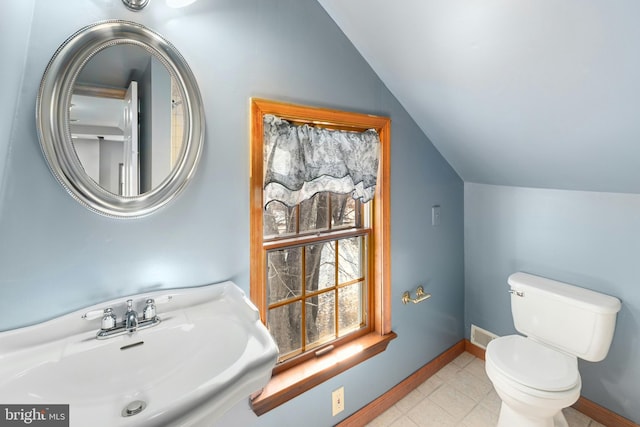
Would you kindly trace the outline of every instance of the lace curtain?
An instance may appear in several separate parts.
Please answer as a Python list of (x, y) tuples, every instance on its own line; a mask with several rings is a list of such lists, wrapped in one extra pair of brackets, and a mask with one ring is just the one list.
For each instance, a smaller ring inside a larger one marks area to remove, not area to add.
[(380, 140), (377, 132), (373, 130), (359, 132), (335, 130), (304, 125), (299, 126), (272, 115), (264, 115), (264, 158), (266, 158), (264, 184), (264, 204), (265, 208), (271, 201), (279, 201), (289, 206), (294, 206), (320, 192), (326, 191), (343, 194), (350, 193), (354, 199), (366, 202), (373, 198), (377, 179)]

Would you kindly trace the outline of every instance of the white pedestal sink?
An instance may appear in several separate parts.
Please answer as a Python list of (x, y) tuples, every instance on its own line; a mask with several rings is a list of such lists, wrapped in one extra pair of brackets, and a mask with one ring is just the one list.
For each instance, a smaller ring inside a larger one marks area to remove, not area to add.
[[(277, 346), (260, 320), (258, 312), (236, 285), (229, 281), (215, 285), (145, 293), (103, 303), (36, 325), (0, 333), (0, 403), (28, 405), (69, 404), (70, 426), (210, 426), (232, 406), (267, 384), (277, 358)], [(141, 314), (147, 297), (166, 301), (170, 297), (169, 303), (158, 305), (157, 312), (162, 321), (154, 327), (101, 340), (96, 339), (96, 333), (101, 327), (101, 318), (88, 321), (81, 317), (85, 313), (112, 307), (119, 320), (125, 310), (125, 299), (133, 299), (136, 311)]]

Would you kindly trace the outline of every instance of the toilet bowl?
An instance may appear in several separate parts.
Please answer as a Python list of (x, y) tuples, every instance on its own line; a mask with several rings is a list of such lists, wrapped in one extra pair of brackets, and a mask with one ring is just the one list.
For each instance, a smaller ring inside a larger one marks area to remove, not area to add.
[(617, 298), (549, 279), (525, 273), (515, 273), (509, 277), (512, 313), (516, 330), (524, 335), (510, 335), (494, 339), (488, 344), (485, 355), (485, 366), (486, 372), (502, 402), (498, 427), (569, 427), (561, 410), (576, 402), (580, 396), (581, 382), (577, 361), (578, 357), (590, 361), (599, 361), (605, 358), (613, 338), (616, 316), (622, 305)]
[(489, 343), (485, 357), (486, 372), (502, 402), (498, 427), (568, 427), (561, 410), (575, 403), (580, 396), (581, 380), (577, 367), (577, 359), (519, 335), (511, 335), (496, 339)]

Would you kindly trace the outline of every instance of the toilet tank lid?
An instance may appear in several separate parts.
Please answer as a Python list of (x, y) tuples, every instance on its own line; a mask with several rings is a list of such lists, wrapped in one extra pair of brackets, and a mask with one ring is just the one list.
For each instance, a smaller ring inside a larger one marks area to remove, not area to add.
[(525, 292), (529, 291), (547, 293), (559, 299), (565, 300), (571, 304), (580, 306), (597, 313), (617, 313), (621, 308), (621, 301), (615, 297), (561, 282), (527, 273), (522, 272), (518, 272), (509, 276), (508, 283), (513, 289)]

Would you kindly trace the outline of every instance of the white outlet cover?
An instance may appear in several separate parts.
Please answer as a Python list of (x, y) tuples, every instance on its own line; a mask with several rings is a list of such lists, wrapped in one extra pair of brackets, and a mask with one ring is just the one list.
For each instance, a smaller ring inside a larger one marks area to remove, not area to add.
[(344, 410), (344, 387), (340, 387), (332, 392), (332, 416), (336, 415)]

